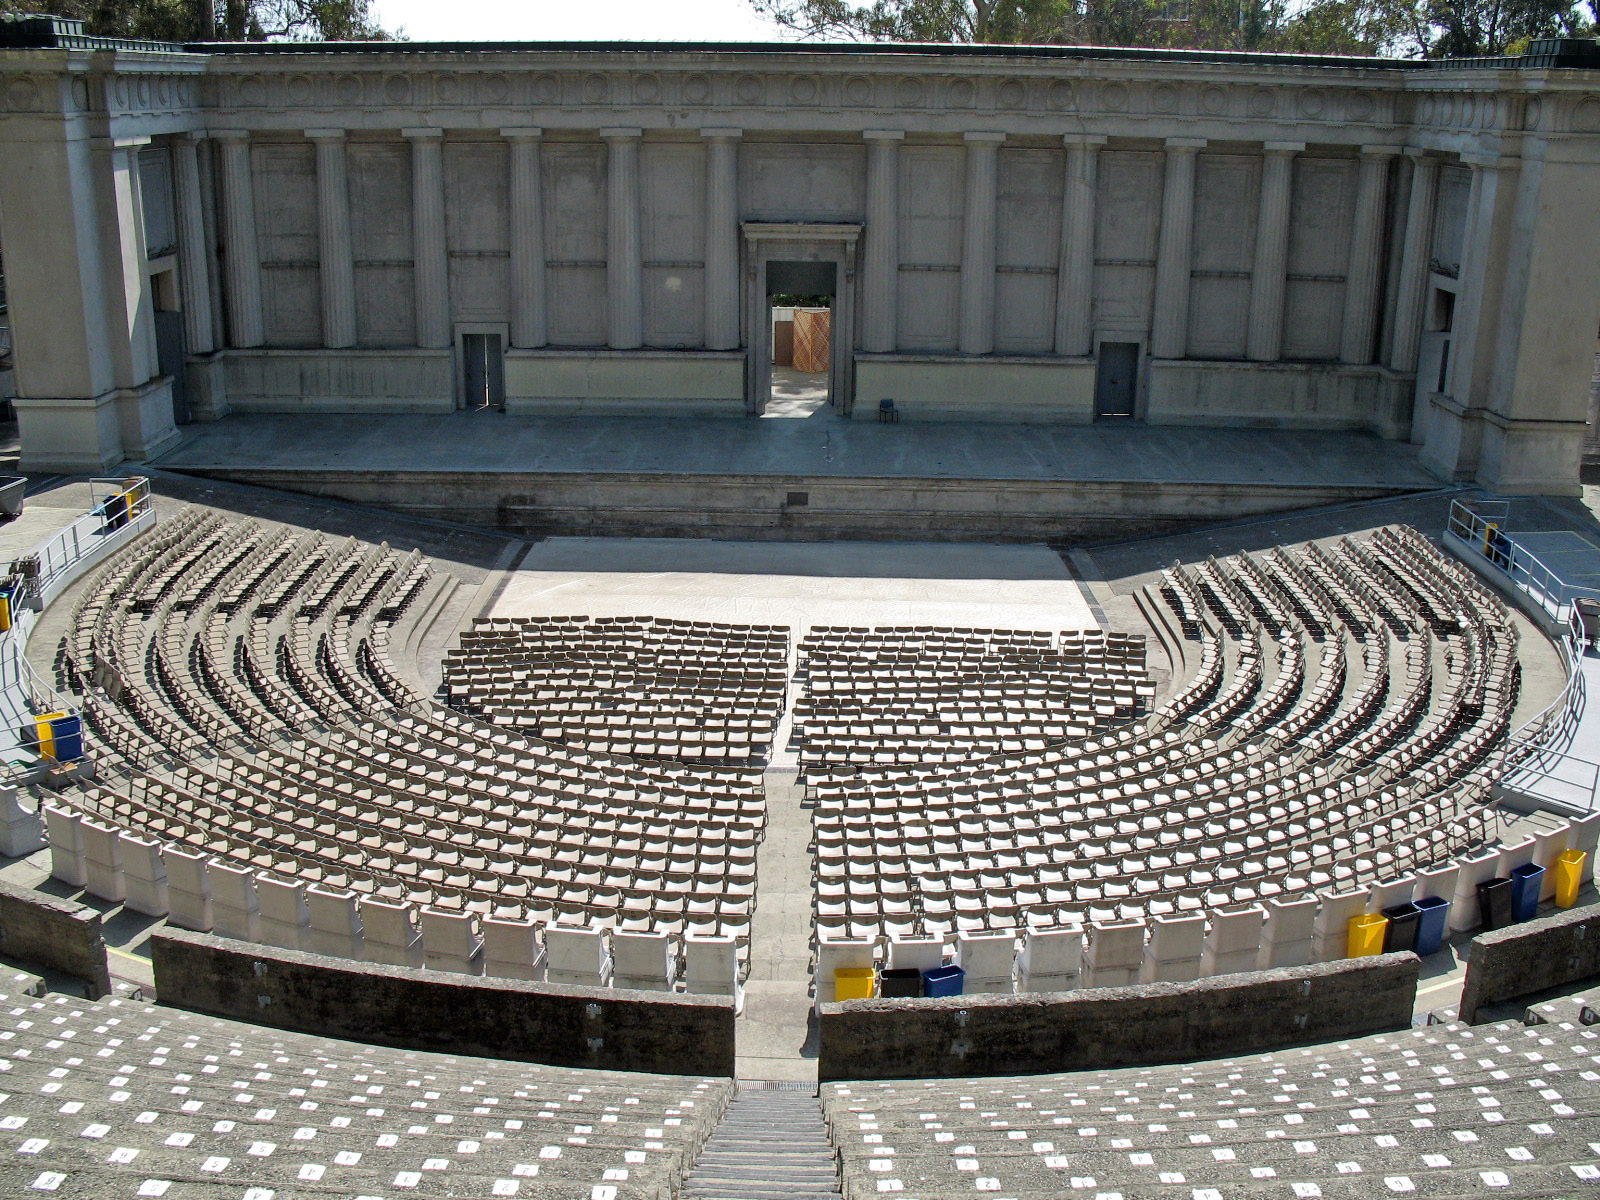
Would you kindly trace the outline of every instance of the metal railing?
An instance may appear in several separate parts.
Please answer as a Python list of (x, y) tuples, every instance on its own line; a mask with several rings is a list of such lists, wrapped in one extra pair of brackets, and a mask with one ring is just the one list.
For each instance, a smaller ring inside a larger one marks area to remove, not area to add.
[(1458, 538), (1506, 576), (1512, 585), (1523, 591), (1558, 621), (1568, 621), (1580, 597), (1600, 601), (1600, 589), (1565, 583), (1557, 573), (1519, 542), (1505, 527), (1510, 509), (1510, 501), (1464, 501), (1452, 500), (1447, 527), (1448, 532)]

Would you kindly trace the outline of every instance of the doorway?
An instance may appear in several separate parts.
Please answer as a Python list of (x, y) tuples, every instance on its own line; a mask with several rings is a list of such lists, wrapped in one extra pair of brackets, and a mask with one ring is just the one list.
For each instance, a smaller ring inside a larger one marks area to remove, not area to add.
[(829, 261), (771, 260), (766, 269), (767, 307), (771, 317), (771, 365), (763, 418), (805, 418), (828, 409), (833, 401), (832, 371), (833, 301), (837, 288), (837, 264)]
[(504, 360), (503, 335), (497, 332), (463, 332), (459, 334), (462, 390), (461, 407), (469, 411), (492, 410), (504, 411), (505, 406)]
[(186, 387), (186, 341), (175, 270), (167, 269), (150, 275), (151, 290), (154, 300), (153, 323), (156, 347), (157, 373), (171, 378), (174, 423), (181, 426), (192, 422), (192, 414)]
[(1094, 412), (1096, 420), (1133, 420), (1136, 414), (1139, 344), (1124, 342), (1102, 342), (1098, 345)]

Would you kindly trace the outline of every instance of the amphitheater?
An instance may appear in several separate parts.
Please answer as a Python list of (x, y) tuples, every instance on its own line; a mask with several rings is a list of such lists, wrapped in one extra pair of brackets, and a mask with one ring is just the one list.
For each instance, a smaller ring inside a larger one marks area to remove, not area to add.
[[(1600, 46), (1569, 38), (1501, 59), (1433, 62), (1035, 47), (172, 44), (92, 38), (73, 20), (0, 20), (0, 223), (15, 351), (17, 510), (0, 527), (0, 1192), (101, 1198), (528, 1197), (544, 1200), (775, 1200), (795, 1196), (1137, 1200), (1511, 1196), (1574, 1200), (1600, 1191), (1600, 801), (1599, 500), (1582, 483), (1600, 296)], [(781, 361), (800, 295), (825, 301), (830, 337), (814, 372)]]

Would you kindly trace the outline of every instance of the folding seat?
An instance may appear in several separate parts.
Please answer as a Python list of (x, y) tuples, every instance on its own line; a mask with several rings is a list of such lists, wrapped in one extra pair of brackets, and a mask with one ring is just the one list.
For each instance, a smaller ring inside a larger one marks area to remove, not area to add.
[(1255, 970), (1260, 956), (1267, 913), (1265, 907), (1251, 906), (1245, 908), (1212, 912), (1210, 924), (1204, 940), (1199, 973), (1203, 977)]
[(1015, 990), (1014, 971), (1016, 956), (1016, 933), (1008, 932), (991, 934), (959, 934), (956, 940), (955, 963), (965, 971), (964, 991), (969, 994), (1010, 994)]
[(44, 818), (41, 813), (27, 810), (18, 802), (16, 787), (0, 787), (0, 854), (20, 859), (46, 846)]
[(160, 845), (121, 831), (118, 836), (123, 867), (124, 903), (125, 908), (151, 916), (166, 916), (169, 909), (168, 882)]
[(610, 987), (613, 961), (603, 933), (598, 930), (551, 925), (544, 932), (546, 959), (546, 979), (552, 983), (597, 987)]
[(212, 934), (254, 942), (260, 941), (259, 903), (255, 875), (247, 869), (213, 861), (209, 863), (208, 876), (212, 892)]

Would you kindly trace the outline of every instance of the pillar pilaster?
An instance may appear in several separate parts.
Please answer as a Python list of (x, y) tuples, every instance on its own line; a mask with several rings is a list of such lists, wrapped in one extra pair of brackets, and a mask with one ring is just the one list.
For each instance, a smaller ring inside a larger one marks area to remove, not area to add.
[(898, 348), (899, 203), (898, 205), (899, 147), (905, 135), (901, 130), (866, 130), (862, 134), (867, 143), (867, 204), (862, 286), (862, 350), (871, 353), (890, 353)]
[(705, 345), (708, 350), (733, 350), (740, 345), (738, 256), (739, 244), (737, 157), (742, 130), (731, 128), (705, 128), (700, 131), (706, 145), (705, 313)]
[(1183, 358), (1187, 351), (1188, 316), (1192, 252), (1194, 182), (1198, 152), (1205, 144), (1204, 139), (1173, 138), (1166, 141), (1162, 213), (1155, 281), (1154, 311), (1152, 318), (1151, 353), (1154, 358)]
[(1399, 151), (1389, 146), (1367, 146), (1362, 148), (1356, 205), (1352, 230), (1349, 264), (1346, 275), (1345, 301), (1341, 335), (1341, 361), (1348, 364), (1366, 364), (1373, 361), (1379, 280), (1378, 264), (1382, 237), (1382, 220), (1390, 159)]
[(347, 348), (354, 345), (356, 339), (353, 250), (351, 231), (345, 130), (340, 129), (309, 129), (305, 134), (315, 145), (316, 153), (322, 341), (326, 348)]
[(1404, 246), (1395, 303), (1395, 320), (1388, 365), (1394, 370), (1408, 373), (1417, 370), (1427, 277), (1431, 252), (1439, 162), (1418, 152), (1408, 154), (1411, 164), (1411, 187), (1403, 236)]
[[(451, 346), (448, 252), (444, 211), (443, 130), (432, 128), (411, 128), (400, 131), (410, 144), (412, 167), (412, 208), (415, 341), (419, 348), (442, 349)], [(514, 210), (512, 237), (516, 236)]]
[(994, 347), (995, 260), (996, 248), (996, 197), (998, 150), (1006, 134), (977, 132), (963, 135), (966, 147), (965, 200), (960, 285), (959, 351), (965, 354), (989, 354)]
[(642, 132), (641, 128), (607, 128), (599, 131), (608, 146), (607, 207), (607, 273), (608, 345), (614, 349), (633, 349), (641, 346), (643, 339), (641, 235), (639, 193), (639, 157)]
[(229, 345), (236, 348), (258, 347), (264, 343), (264, 328), (261, 280), (255, 215), (249, 134), (242, 130), (213, 130), (211, 136), (219, 148), (222, 178), (222, 214), (224, 291)]
[(1066, 165), (1063, 200), (1054, 343), (1055, 354), (1084, 357), (1092, 353), (1092, 319), (1098, 164), (1099, 150), (1107, 139), (1102, 135), (1065, 135)]
[(1264, 144), (1262, 174), (1251, 285), (1246, 357), (1256, 361), (1275, 361), (1281, 358), (1289, 226), (1294, 156), (1305, 149), (1305, 143), (1269, 142)]
[(172, 148), (178, 226), (179, 282), (187, 353), (194, 355), (210, 354), (215, 348), (207, 247), (198, 145), (204, 135), (188, 133), (173, 139)]

